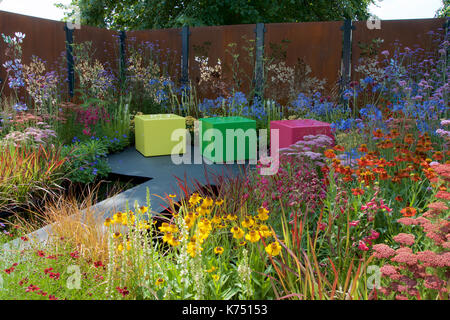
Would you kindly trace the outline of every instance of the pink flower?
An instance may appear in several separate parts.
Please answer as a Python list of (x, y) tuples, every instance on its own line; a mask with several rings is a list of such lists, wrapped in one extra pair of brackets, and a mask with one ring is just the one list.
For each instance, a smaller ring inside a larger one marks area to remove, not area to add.
[(395, 255), (395, 250), (389, 247), (388, 245), (384, 244), (377, 244), (373, 246), (374, 254), (375, 257), (381, 259), (386, 259), (394, 255)]
[(415, 240), (415, 236), (411, 234), (401, 233), (393, 237), (393, 240), (400, 244), (410, 246), (414, 244)]
[(364, 241), (359, 241), (358, 249), (362, 250), (363, 251), (368, 251), (369, 249), (369, 248)]
[(390, 277), (394, 275), (397, 275), (398, 273), (395, 267), (391, 265), (387, 264), (380, 268), (380, 271), (383, 276), (387, 276)]
[(349, 223), (350, 227), (354, 227), (358, 225), (360, 221), (358, 220), (354, 220), (356, 221), (352, 221)]

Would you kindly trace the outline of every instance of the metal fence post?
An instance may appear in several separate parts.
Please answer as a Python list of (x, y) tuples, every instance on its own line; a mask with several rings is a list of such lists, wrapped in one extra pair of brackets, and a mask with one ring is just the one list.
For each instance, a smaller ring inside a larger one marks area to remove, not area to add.
[(264, 38), (266, 30), (264, 23), (257, 23), (255, 31), (256, 37), (255, 63), (255, 77), (254, 81), (255, 87), (255, 95), (263, 99), (264, 73), (264, 66), (263, 62), (264, 54)]
[(74, 95), (74, 68), (73, 47), (73, 29), (68, 27), (68, 24), (66, 23), (64, 28), (66, 35), (66, 56), (67, 60), (68, 80), (68, 92), (71, 99)]
[(345, 91), (349, 84), (351, 77), (351, 67), (352, 45), (352, 30), (355, 30), (355, 28), (352, 24), (352, 20), (348, 19), (349, 20), (345, 20), (344, 25), (340, 28), (343, 32), (343, 39), (342, 68), (341, 73), (342, 75), (340, 81), (340, 87), (341, 99), (343, 99), (343, 95)]
[(190, 35), (189, 26), (184, 26), (181, 33), (182, 39), (182, 51), (181, 72), (181, 81), (182, 85), (188, 85), (189, 81), (189, 37)]
[(124, 31), (120, 31), (120, 37), (119, 35), (120, 45), (120, 58), (119, 62), (120, 78), (121, 88), (123, 89), (125, 88), (126, 76), (126, 58), (125, 54), (126, 40), (126, 32)]

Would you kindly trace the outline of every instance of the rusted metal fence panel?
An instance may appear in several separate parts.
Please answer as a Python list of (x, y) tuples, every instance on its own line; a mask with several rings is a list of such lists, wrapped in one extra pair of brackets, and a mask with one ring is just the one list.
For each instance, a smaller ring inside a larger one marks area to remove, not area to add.
[[(30, 64), (33, 54), (46, 62), (49, 69), (64, 71), (66, 64), (64, 57), (65, 51), (65, 38), (64, 23), (55, 21), (0, 11), (0, 32), (7, 36), (14, 36), (14, 33), (20, 32), (26, 35), (22, 47), (22, 62), (25, 64)], [(4, 67), (0, 66), (0, 78), (2, 79), (2, 87), (5, 83), (3, 95), (8, 96), (11, 92), (8, 87), (6, 76), (6, 71)], [(6, 44), (0, 39), (0, 65), (4, 64), (9, 59), (5, 54)]]
[(152, 57), (161, 67), (161, 72), (168, 74), (172, 80), (177, 83), (181, 77), (180, 71), (181, 51), (181, 28), (176, 28), (172, 29), (151, 30), (129, 31), (126, 32), (127, 40), (127, 53), (129, 53), (130, 49), (139, 50), (143, 53), (151, 51)]
[[(214, 98), (231, 94), (233, 90), (247, 93), (251, 89), (254, 69), (254, 54), (255, 24), (249, 24), (247, 25), (213, 26), (209, 27), (194, 27), (190, 28), (190, 44), (189, 75), (192, 84), (196, 86), (199, 99), (208, 98)], [(203, 71), (204, 74), (202, 79), (201, 71), (202, 59), (204, 62), (206, 57), (208, 60), (207, 65), (214, 69), (209, 72)]]
[[(336, 85), (340, 79), (343, 47), (343, 20), (334, 22), (280, 23), (260, 25), (260, 43), (264, 43), (264, 64), (265, 96), (276, 100), (282, 103), (286, 103), (302, 90), (312, 90), (320, 87), (320, 80), (327, 80), (323, 90), (328, 94), (337, 92)], [(251, 93), (255, 87), (256, 41), (256, 24), (203, 27), (190, 27), (188, 43), (189, 50), (188, 73), (190, 82), (196, 87), (199, 100), (229, 95), (236, 91)], [(64, 23), (0, 11), (0, 32), (13, 37), (15, 32), (27, 34), (23, 46), (23, 63), (28, 64), (34, 54), (46, 62), (50, 70), (56, 70), (63, 78), (67, 80), (66, 41)], [(415, 20), (401, 20), (381, 21), (380, 29), (368, 28), (366, 21), (354, 22), (355, 29), (352, 34), (351, 61), (352, 76), (355, 80), (358, 75), (354, 72), (359, 60), (364, 54), (362, 44), (370, 44), (373, 39), (380, 38), (384, 40), (377, 52), (387, 50), (393, 54), (397, 42), (413, 49), (418, 46), (426, 50), (436, 50), (436, 44), (428, 32), (432, 31), (443, 34), (446, 19), (419, 19)], [(133, 49), (146, 60), (146, 51), (150, 50), (152, 59), (160, 66), (162, 75), (169, 75), (172, 81), (179, 85), (181, 78), (182, 42), (181, 28), (156, 30), (126, 31), (125, 63)], [(119, 32), (88, 26), (73, 30), (74, 45), (91, 41), (93, 51), (91, 57), (97, 59), (113, 72), (116, 76), (120, 78), (120, 49)], [(5, 55), (5, 43), (0, 43), (0, 63), (2, 64), (8, 59)], [(7, 82), (5, 68), (0, 67), (0, 79)], [(10, 93), (6, 82), (4, 94)]]
[[(325, 89), (330, 92), (339, 79), (339, 74), (341, 66), (342, 50), (342, 33), (341, 28), (344, 22), (338, 21), (336, 22), (287, 23), (266, 24), (266, 57), (270, 57), (275, 55), (276, 48), (284, 41), (287, 45), (285, 61), (287, 66), (302, 68), (301, 64), (305, 64), (310, 67), (311, 72), (307, 77), (315, 77), (318, 79), (326, 79)], [(295, 81), (308, 81), (306, 77)], [(278, 90), (275, 86), (272, 90)]]
[[(441, 34), (445, 33), (443, 27), (447, 19), (442, 19), (426, 19), (404, 20), (385, 20), (381, 21), (379, 28), (368, 28), (366, 21), (354, 22), (355, 30), (353, 31), (352, 50), (352, 63), (353, 69), (358, 66), (359, 58), (364, 57), (365, 51), (367, 56), (368, 45), (370, 46), (373, 40), (378, 38), (384, 40), (377, 51), (379, 58), (383, 60), (380, 53), (388, 49), (391, 57), (400, 44), (404, 48), (408, 47), (411, 49), (421, 48), (426, 52), (437, 49), (437, 43), (432, 40), (436, 38), (436, 33)], [(362, 75), (352, 72), (353, 79), (357, 79)]]

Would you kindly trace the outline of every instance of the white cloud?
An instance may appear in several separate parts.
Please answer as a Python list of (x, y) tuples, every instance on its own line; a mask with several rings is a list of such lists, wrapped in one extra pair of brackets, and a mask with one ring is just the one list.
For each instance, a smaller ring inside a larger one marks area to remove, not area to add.
[(0, 11), (6, 11), (21, 14), (43, 18), (54, 20), (61, 20), (64, 15), (64, 11), (54, 6), (55, 3), (62, 3), (67, 5), (72, 2), (69, 0), (4, 0), (0, 2)]
[(378, 17), (383, 20), (408, 19), (433, 18), (436, 12), (442, 5), (442, 0), (377, 0), (377, 6), (373, 5), (370, 6), (370, 12)]

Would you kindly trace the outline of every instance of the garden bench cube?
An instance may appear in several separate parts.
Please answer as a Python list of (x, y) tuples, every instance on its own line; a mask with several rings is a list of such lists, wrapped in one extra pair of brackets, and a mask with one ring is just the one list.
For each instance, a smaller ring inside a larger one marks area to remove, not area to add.
[(200, 149), (203, 157), (215, 163), (238, 162), (236, 161), (254, 160), (257, 156), (257, 140), (256, 121), (243, 117), (236, 116), (232, 117), (216, 117), (199, 119), (200, 123), (199, 133), (200, 139)]
[(334, 136), (331, 130), (331, 124), (311, 119), (300, 119), (296, 120), (289, 120), (271, 121), (270, 125), (271, 129), (279, 129), (279, 148), (286, 148), (297, 142), (301, 140), (306, 136), (311, 135), (316, 135), (320, 134), (328, 136), (334, 140)]
[[(186, 136), (182, 134), (182, 138), (177, 141), (172, 141), (172, 135), (175, 130), (181, 129), (186, 130), (186, 122), (184, 117), (172, 114), (155, 114), (153, 115), (141, 115), (135, 117), (135, 141), (137, 150), (146, 157), (176, 154), (184, 154), (186, 151)], [(180, 144), (181, 142), (183, 147), (174, 149), (174, 147)]]

